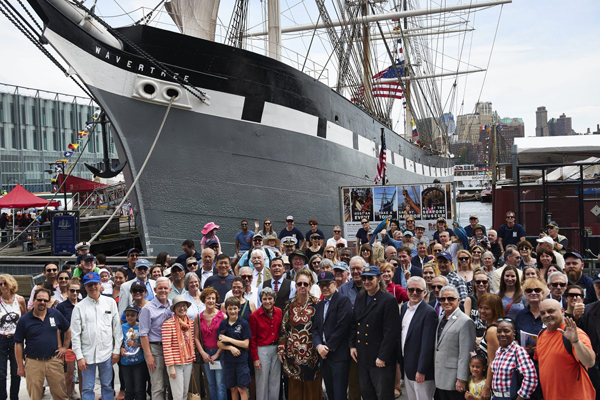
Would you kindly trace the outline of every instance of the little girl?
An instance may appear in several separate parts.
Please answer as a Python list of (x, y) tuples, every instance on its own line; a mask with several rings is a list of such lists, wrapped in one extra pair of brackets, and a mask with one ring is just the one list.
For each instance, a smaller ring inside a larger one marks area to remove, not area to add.
[(208, 222), (204, 227), (201, 233), (202, 233), (203, 237), (201, 241), (201, 247), (203, 250), (206, 246), (206, 242), (212, 239), (217, 241), (218, 244), (219, 242), (219, 254), (220, 252), (220, 243), (219, 239), (216, 235), (216, 231), (221, 227), (213, 222)]
[(483, 390), (486, 383), (487, 362), (484, 356), (478, 352), (471, 352), (471, 359), (469, 365), (471, 375), (468, 384), (468, 390), (465, 395), (465, 400), (477, 400), (482, 399)]
[(112, 296), (114, 282), (110, 280), (110, 273), (107, 269), (103, 268), (99, 270), (99, 273), (101, 281), (102, 290), (102, 294), (108, 296)]

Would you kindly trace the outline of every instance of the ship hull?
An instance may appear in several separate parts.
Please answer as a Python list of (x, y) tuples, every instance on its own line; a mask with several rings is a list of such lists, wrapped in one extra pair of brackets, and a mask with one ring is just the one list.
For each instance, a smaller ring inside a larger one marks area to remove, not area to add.
[[(222, 226), (218, 236), (230, 254), (234, 236), (242, 219), (255, 220), (272, 219), (276, 228), (283, 228), (286, 215), (294, 215), (300, 230), (308, 230), (307, 221), (315, 217), (326, 234), (342, 221), (339, 186), (371, 185), (375, 176), (381, 129), (385, 131), (388, 148), (387, 178), (390, 184), (442, 181), (452, 181), (452, 164), (448, 159), (429, 154), (414, 146), (324, 85), (274, 60), (227, 46), (196, 39), (197, 45), (206, 47), (205, 55), (221, 52), (214, 62), (226, 55), (227, 49), (235, 54), (236, 65), (262, 63), (262, 70), (276, 69), (277, 79), (271, 81), (242, 68), (239, 73), (247, 83), (232, 86), (235, 71), (228, 70), (215, 77), (206, 70), (197, 71), (175, 65), (163, 48), (156, 44), (160, 60), (198, 86), (201, 80), (205, 91), (210, 97), (210, 105), (204, 103), (164, 76), (152, 76), (136, 55), (112, 48), (94, 39), (68, 21), (52, 24), (62, 16), (52, 5), (40, 0), (46, 19), (45, 37), (78, 74), (110, 118), (119, 157), (129, 162), (125, 173), (127, 184), (132, 184), (147, 156), (167, 110), (169, 89), (178, 89), (178, 95), (171, 108), (156, 146), (132, 194), (131, 200), (145, 251), (150, 254), (166, 251), (177, 254), (184, 239), (200, 240), (204, 223), (213, 221)], [(155, 41), (158, 36), (155, 28), (137, 26), (132, 38), (144, 38), (144, 28)], [(154, 87), (153, 96), (143, 90), (148, 84)], [(174, 52), (179, 47), (170, 40)], [(176, 34), (167, 32), (171, 40)]]

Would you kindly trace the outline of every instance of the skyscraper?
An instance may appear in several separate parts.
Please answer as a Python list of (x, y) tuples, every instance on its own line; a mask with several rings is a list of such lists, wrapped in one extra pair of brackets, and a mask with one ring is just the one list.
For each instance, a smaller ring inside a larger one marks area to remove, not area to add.
[(548, 124), (548, 114), (545, 106), (537, 107), (536, 116), (536, 136), (550, 136)]

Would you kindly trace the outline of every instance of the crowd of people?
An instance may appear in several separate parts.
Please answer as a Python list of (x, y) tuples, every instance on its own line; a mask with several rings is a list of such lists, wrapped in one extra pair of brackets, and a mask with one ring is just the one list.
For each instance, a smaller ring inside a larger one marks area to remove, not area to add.
[(354, 244), (343, 238), (341, 227), (336, 226), (328, 239), (315, 219), (309, 220), (310, 230), (303, 235), (291, 215), (286, 218), (286, 227), (277, 234), (270, 219), (252, 229), (242, 220), (232, 257), (223, 253), (217, 233), (219, 226), (212, 222), (205, 225), (199, 250), (191, 239), (182, 242), (182, 254), (173, 259), (166, 253), (159, 253), (153, 265), (134, 247), (127, 252), (127, 264), (117, 268), (106, 264), (106, 256), (90, 253), (86, 242), (78, 243), (75, 267), (50, 261), (43, 267), (45, 282), (33, 288), (29, 301), (18, 295), (16, 279), (7, 274), (0, 275), (0, 380), (0, 399), (17, 399), (23, 377), (30, 399), (42, 399), (45, 381), (54, 399), (94, 399), (94, 385), (98, 377), (103, 399), (188, 399), (188, 395), (219, 400), (227, 399), (395, 399), (405, 387), (408, 399), (548, 399), (591, 400), (598, 397), (600, 337), (600, 275), (592, 278), (583, 273), (583, 260), (558, 233), (558, 226), (552, 222), (533, 245), (527, 241), (525, 231), (510, 211), (497, 231), (481, 226), (475, 214), (466, 228), (468, 248), (443, 219), (438, 219), (435, 233), (427, 238), (424, 227), (407, 218), (403, 226), (395, 220), (375, 238), (367, 220), (363, 220)]

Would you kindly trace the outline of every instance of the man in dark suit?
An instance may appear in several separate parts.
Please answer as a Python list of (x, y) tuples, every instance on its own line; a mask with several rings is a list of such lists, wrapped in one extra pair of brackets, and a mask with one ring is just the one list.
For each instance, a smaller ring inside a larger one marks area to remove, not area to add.
[[(292, 299), (295, 294), (296, 289), (294, 281), (285, 278), (284, 272), (285, 273), (282, 257), (276, 257), (271, 260), (270, 266), (270, 270), (272, 278), (265, 281), (258, 287), (258, 294), (264, 287), (271, 287), (275, 292), (276, 296), (274, 305), (284, 311), (288, 300)], [(261, 305), (258, 303), (257, 307)]]
[(317, 304), (315, 315), (313, 319), (312, 334), (314, 345), (321, 358), (321, 370), (327, 393), (328, 400), (338, 400), (347, 399), (348, 380), (350, 363), (349, 342), (350, 333), (349, 328), (352, 311), (352, 305), (349, 298), (338, 293), (337, 288), (333, 274), (327, 270), (318, 275), (318, 283), (324, 299)]
[(448, 279), (442, 275), (439, 275), (432, 279), (430, 287), (432, 292), (429, 301), (429, 305), (433, 308), (439, 318), (443, 314), (443, 310), (442, 305), (438, 299), (440, 297), (441, 291), (443, 287), (448, 285)]
[[(600, 390), (598, 390), (600, 383), (600, 356), (598, 356), (600, 353), (600, 301), (596, 301), (586, 305), (584, 313), (580, 319), (578, 325), (589, 337), (593, 349), (596, 354), (596, 363), (594, 367), (588, 369), (588, 373), (593, 384), (596, 385), (596, 400), (600, 400)], [(598, 298), (600, 298), (600, 273), (593, 276), (593, 287)]]
[[(417, 245), (417, 254), (411, 260), (411, 265), (420, 268), (422, 273), (423, 265), (432, 260), (433, 256), (427, 254), (427, 246), (425, 242), (419, 242)], [(416, 274), (412, 276), (417, 276)]]
[(363, 400), (394, 400), (394, 382), (397, 358), (397, 350), (400, 322), (397, 301), (391, 294), (380, 289), (381, 272), (377, 266), (369, 266), (364, 268), (362, 274), (364, 291), (359, 292), (355, 302), (350, 331), (350, 353), (352, 357), (358, 364), (360, 392)]
[(399, 352), (399, 360), (409, 399), (432, 399), (435, 391), (434, 372), (434, 361), (435, 339), (438, 316), (432, 307), (423, 300), (427, 293), (425, 280), (420, 277), (410, 277), (407, 283), (409, 302), (402, 305), (400, 317), (401, 321), (401, 330)]

